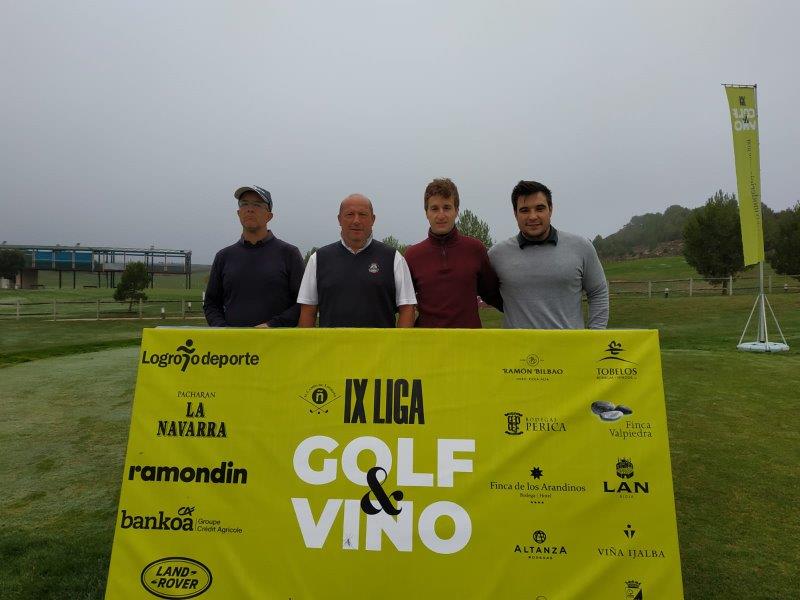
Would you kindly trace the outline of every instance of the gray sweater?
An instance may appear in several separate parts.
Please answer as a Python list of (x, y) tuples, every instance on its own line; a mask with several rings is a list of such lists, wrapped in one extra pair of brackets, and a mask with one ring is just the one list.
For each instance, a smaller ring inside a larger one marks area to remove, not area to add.
[(585, 238), (558, 230), (556, 244), (528, 245), (521, 249), (516, 236), (494, 245), (489, 252), (490, 261), (500, 280), (500, 289), (504, 305), (504, 328), (566, 329), (580, 329), (585, 327), (581, 303), (582, 293), (586, 293), (589, 309), (589, 329), (602, 329), (607, 326), (609, 311), (608, 288), (602, 265), (592, 244)]

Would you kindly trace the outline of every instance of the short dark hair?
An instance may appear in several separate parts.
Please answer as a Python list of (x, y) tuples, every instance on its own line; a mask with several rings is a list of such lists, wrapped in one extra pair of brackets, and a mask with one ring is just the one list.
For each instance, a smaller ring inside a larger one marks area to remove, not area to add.
[(521, 180), (514, 188), (511, 195), (512, 205), (516, 213), (518, 200), (520, 197), (533, 195), (538, 193), (542, 193), (545, 195), (549, 208), (552, 208), (552, 195), (550, 189), (543, 184), (535, 181), (529, 181)]
[(428, 207), (428, 200), (434, 196), (440, 196), (446, 199), (453, 199), (455, 208), (459, 209), (459, 196), (457, 188), (453, 181), (448, 178), (437, 178), (430, 182), (425, 189), (424, 200), (424, 207), (426, 211)]

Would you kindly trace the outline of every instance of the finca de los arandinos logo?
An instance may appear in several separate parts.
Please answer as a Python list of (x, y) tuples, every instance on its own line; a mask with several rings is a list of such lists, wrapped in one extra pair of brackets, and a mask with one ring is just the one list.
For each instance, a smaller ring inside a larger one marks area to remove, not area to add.
[(260, 355), (249, 352), (231, 354), (223, 353), (213, 353), (209, 351), (202, 353), (198, 352), (192, 339), (187, 339), (184, 343), (178, 346), (174, 352), (156, 353), (150, 353), (146, 350), (142, 351), (141, 364), (155, 366), (159, 368), (167, 368), (173, 366), (179, 368), (181, 372), (185, 372), (190, 365), (194, 366), (198, 365), (214, 367), (221, 369), (230, 366), (257, 366), (260, 361)]

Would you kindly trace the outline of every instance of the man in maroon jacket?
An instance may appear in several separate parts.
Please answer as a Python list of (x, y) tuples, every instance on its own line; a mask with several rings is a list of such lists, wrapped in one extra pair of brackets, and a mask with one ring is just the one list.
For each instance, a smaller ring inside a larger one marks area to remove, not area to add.
[(410, 269), (417, 296), (417, 327), (444, 328), (481, 328), (481, 323), (478, 313), (478, 297), (502, 310), (502, 300), (500, 295), (498, 278), (490, 264), (486, 249), (480, 241), (472, 237), (461, 234), (455, 225), (459, 209), (459, 195), (455, 184), (449, 179), (434, 179), (426, 188), (424, 198), (425, 213), (430, 225), (427, 239), (409, 247), (404, 255)]

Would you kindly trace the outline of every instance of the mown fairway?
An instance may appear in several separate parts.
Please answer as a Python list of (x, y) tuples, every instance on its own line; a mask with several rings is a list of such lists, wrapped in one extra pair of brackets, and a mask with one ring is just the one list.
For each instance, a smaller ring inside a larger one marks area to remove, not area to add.
[[(784, 355), (756, 355), (737, 352), (735, 347), (754, 298), (709, 296), (689, 298), (612, 299), (612, 327), (660, 329), (673, 469), (686, 599), (760, 599), (795, 598), (800, 587), (800, 513), (796, 498), (800, 483), (800, 419), (797, 415), (800, 369), (800, 294), (773, 294), (771, 300), (792, 349)], [(0, 321), (0, 490), (0, 598), (102, 598), (112, 540), (136, 367), (136, 345), (143, 322), (54, 322), (47, 321)], [(488, 310), (483, 315), (487, 326), (498, 326), (499, 314)]]

